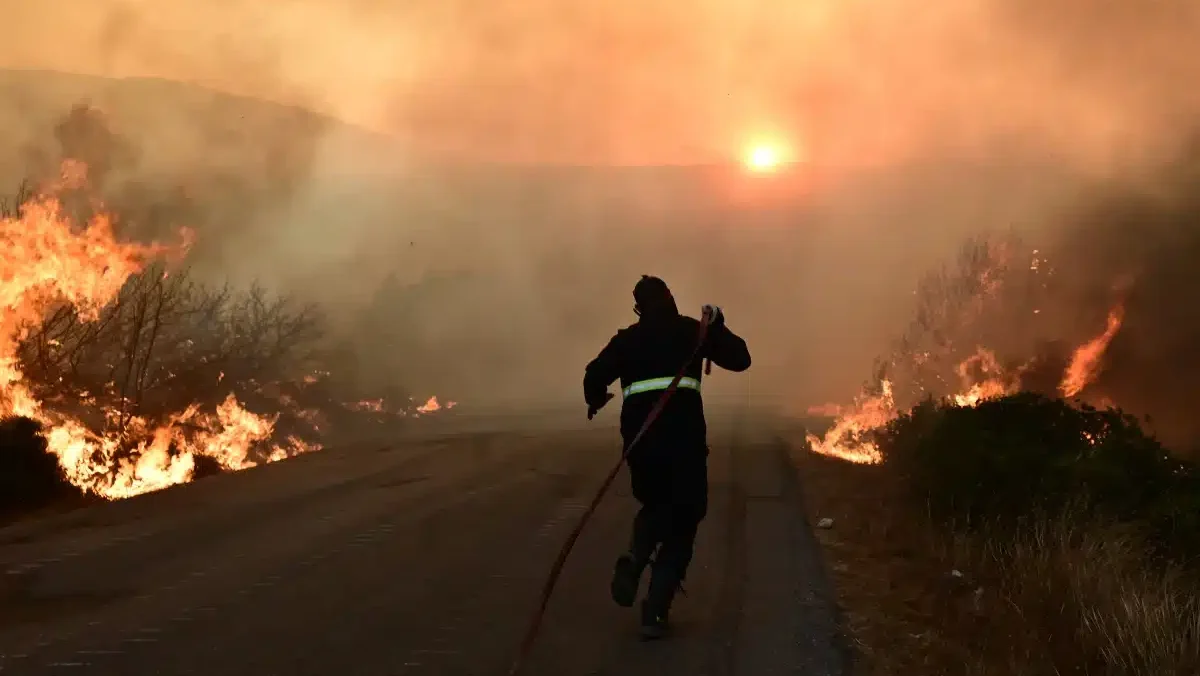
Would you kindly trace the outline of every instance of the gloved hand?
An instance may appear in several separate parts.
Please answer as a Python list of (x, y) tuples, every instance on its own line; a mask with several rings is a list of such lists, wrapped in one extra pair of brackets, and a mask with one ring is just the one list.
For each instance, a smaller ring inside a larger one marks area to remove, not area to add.
[(611, 392), (606, 392), (604, 400), (598, 405), (589, 405), (588, 412), (588, 421), (592, 420), (599, 410), (605, 406), (610, 401), (615, 397)]
[(724, 317), (723, 312), (720, 307), (711, 304), (707, 304), (702, 307), (702, 312), (706, 312), (710, 314), (709, 323), (711, 325), (720, 325), (724, 323)]

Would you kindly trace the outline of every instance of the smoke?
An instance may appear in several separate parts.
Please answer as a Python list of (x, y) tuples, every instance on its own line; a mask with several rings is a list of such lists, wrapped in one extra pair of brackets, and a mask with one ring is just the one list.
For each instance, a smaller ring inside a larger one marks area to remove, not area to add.
[(1194, 36), (1200, 10), (1185, 0), (1164, 0), (1145, 7), (1118, 0), (973, 0), (926, 7), (899, 0), (817, 0), (801, 3), (710, 0), (682, 5), (664, 0), (560, 4), (549, 0), (510, 0), (486, 4), (424, 0), (394, 8), (390, 2), (294, 0), (266, 5), (246, 0), (181, 0), (166, 8), (150, 0), (102, 0), (83, 7), (61, 0), (12, 8), (23, 30), (0, 46), (0, 57), (10, 65), (114, 76), (142, 75), (191, 81), (243, 95), (307, 106), (368, 128), (395, 133), (428, 152), (524, 161), (558, 160), (576, 163), (641, 163), (702, 162), (728, 158), (751, 136), (779, 133), (827, 163), (890, 162), (901, 156), (951, 150), (991, 155), (1000, 144), (1016, 143), (1090, 162), (1110, 162), (1157, 145), (1195, 110), (1200, 94), (1184, 85), (1200, 72)]
[[(215, 275), (264, 281), (323, 301), (371, 376), (483, 402), (576, 397), (582, 365), (631, 314), (631, 286), (642, 273), (663, 275), (686, 309), (718, 303), (755, 352), (755, 393), (814, 402), (847, 394), (908, 317), (918, 276), (950, 255), (966, 235), (1009, 226), (1052, 240), (1095, 186), (1144, 180), (1193, 131), (1200, 108), (1199, 6), (1182, 0), (1135, 4), (1113, 0), (962, 0), (935, 6), (897, 0), (553, 2), (549, 0), (374, 2), (207, 0), (8, 3), (18, 30), (0, 44), (0, 66), (101, 76), (97, 81), (27, 71), (0, 104), (0, 141), (15, 148), (54, 143), (48, 129), (86, 94), (138, 158), (113, 172), (111, 190), (147, 223), (174, 220), (198, 229), (196, 263)], [(785, 176), (749, 177), (731, 166), (752, 138), (771, 138), (804, 163)], [(28, 161), (4, 169), (17, 176)]]
[(1065, 318), (1088, 321), (1096, 327), (1102, 306), (1116, 296), (1123, 300), (1125, 318), (1111, 345), (1095, 393), (1131, 412), (1148, 415), (1148, 426), (1175, 450), (1200, 458), (1200, 425), (1190, 408), (1200, 374), (1200, 361), (1195, 348), (1200, 340), (1200, 312), (1195, 301), (1200, 295), (1200, 278), (1195, 273), (1200, 257), (1200, 136), (1181, 148), (1175, 160), (1131, 185), (1108, 185), (1095, 200), (1077, 212), (1054, 244), (1059, 251), (1056, 274), (1064, 280), (1060, 309)]

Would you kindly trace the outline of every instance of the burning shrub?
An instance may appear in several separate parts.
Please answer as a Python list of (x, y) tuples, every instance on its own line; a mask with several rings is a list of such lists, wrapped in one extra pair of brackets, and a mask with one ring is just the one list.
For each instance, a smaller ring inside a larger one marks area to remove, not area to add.
[[(334, 351), (325, 341), (322, 319), (313, 308), (255, 286), (241, 290), (202, 284), (176, 264), (192, 240), (186, 230), (181, 245), (142, 244), (117, 239), (110, 216), (91, 201), (86, 209), (70, 210), (51, 195), (22, 193), (15, 203), (0, 203), (0, 271), (0, 415), (35, 420), (48, 467), (57, 465), (70, 483), (90, 494), (113, 500), (157, 490), (222, 471), (242, 469), (322, 448), (311, 440), (355, 416), (375, 418), (389, 421), (437, 410), (441, 405), (432, 397), (422, 406), (378, 401), (345, 405), (347, 391), (330, 381), (324, 363)], [(56, 190), (80, 190), (86, 168), (68, 161)], [(48, 474), (28, 467), (10, 475), (18, 482), (26, 468), (35, 484)]]
[[(1200, 446), (1200, 423), (1191, 409), (1200, 362), (1200, 307), (1194, 301), (1200, 290), (1200, 144), (1175, 165), (1141, 185), (1110, 185), (1052, 240), (1029, 244), (1014, 236), (980, 238), (966, 243), (954, 267), (934, 271), (917, 287), (917, 315), (852, 406), (812, 408), (835, 411), (838, 418), (824, 435), (807, 434), (808, 445), (817, 453), (871, 466), (872, 479), (896, 486), (903, 495), (888, 513), (910, 530), (877, 548), (888, 572), (912, 566), (895, 553), (912, 551), (911, 528), (932, 538), (926, 552), (938, 583), (928, 593), (940, 600), (945, 569), (972, 578), (970, 607), (954, 607), (939, 620), (948, 633), (968, 635), (973, 652), (986, 621), (986, 635), (1003, 637), (980, 663), (979, 673), (1054, 673), (1066, 667), (1099, 673), (1196, 673), (1200, 624), (1179, 619), (1196, 617), (1200, 546), (1200, 467), (1178, 460)], [(868, 546), (888, 537), (890, 527), (876, 527), (877, 502), (863, 518), (872, 522)], [(908, 611), (916, 594), (888, 579), (886, 589)], [(1153, 435), (1112, 403), (1145, 416)], [(925, 631), (913, 633), (925, 655), (932, 642)]]
[[(0, 245), (7, 253), (0, 268), (0, 415), (25, 417), (42, 425), (45, 448), (74, 486), (107, 498), (125, 497), (187, 481), (194, 476), (197, 456), (211, 456), (224, 468), (238, 469), (313, 448), (294, 435), (270, 444), (279, 416), (251, 414), (238, 401), (259, 390), (265, 381), (301, 375), (290, 370), (304, 360), (303, 349), (318, 337), (316, 318), (308, 311), (255, 289), (239, 294), (205, 288), (155, 262), (185, 250), (188, 239), (179, 247), (121, 242), (115, 238), (110, 217), (97, 209), (85, 222), (78, 222), (51, 196), (28, 198), (0, 213)], [(82, 166), (66, 163), (61, 184), (77, 187), (85, 176)]]
[[(1085, 400), (1097, 406), (1116, 401), (1123, 409), (1152, 416), (1148, 426), (1174, 450), (1186, 456), (1200, 449), (1200, 424), (1189, 405), (1200, 363), (1195, 346), (1200, 339), (1200, 277), (1195, 274), (1200, 259), (1200, 143), (1185, 149), (1178, 160), (1146, 175), (1147, 180), (1099, 185), (1096, 198), (1082, 202), (1063, 227), (1049, 229), (1030, 224), (1041, 233), (1034, 242), (1010, 233), (973, 239), (965, 243), (953, 265), (929, 273), (916, 288), (916, 315), (884, 362), (899, 406), (909, 407), (928, 395), (943, 396), (953, 394), (955, 366), (982, 345), (995, 352), (1005, 372), (1020, 370), (1021, 388)], [(1081, 358), (1052, 383), (1053, 361), (1067, 368), (1065, 344), (1093, 351), (1090, 359)], [(1080, 342), (1092, 335), (1091, 346)]]
[(61, 303), (20, 342), (17, 355), (23, 371), (43, 400), (52, 401), (79, 416), (109, 415), (108, 424), (124, 433), (133, 418), (156, 420), (194, 404), (213, 409), (233, 391), (241, 401), (262, 398), (264, 388), (275, 381), (301, 380), (321, 336), (320, 319), (311, 307), (299, 306), (286, 297), (273, 296), (256, 286), (242, 292), (205, 286), (192, 280), (186, 271), (169, 272), (159, 264), (131, 276), (113, 301), (102, 308), (95, 319), (83, 316), (78, 307)]
[(964, 407), (928, 401), (899, 416), (874, 436), (887, 465), (893, 466), (905, 476), (917, 505), (941, 523), (972, 529), (979, 527), (1026, 527), (1032, 518), (1070, 513), (1093, 519), (1139, 526), (1161, 553), (1190, 557), (1200, 553), (1200, 470), (1177, 460), (1141, 428), (1136, 419), (1117, 410), (1074, 407), (1061, 400), (1023, 393)]

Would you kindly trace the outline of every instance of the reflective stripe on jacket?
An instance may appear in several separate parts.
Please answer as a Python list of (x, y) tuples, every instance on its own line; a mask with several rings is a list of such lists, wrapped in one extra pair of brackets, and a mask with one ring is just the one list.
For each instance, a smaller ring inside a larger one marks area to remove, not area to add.
[[(666, 390), (671, 384), (674, 379), (674, 376), (642, 380), (632, 383), (622, 390), (623, 397), (627, 398), (632, 395), (641, 393)], [(691, 377), (682, 377), (677, 385), (677, 389), (691, 389), (699, 392), (701, 388), (699, 380)]]

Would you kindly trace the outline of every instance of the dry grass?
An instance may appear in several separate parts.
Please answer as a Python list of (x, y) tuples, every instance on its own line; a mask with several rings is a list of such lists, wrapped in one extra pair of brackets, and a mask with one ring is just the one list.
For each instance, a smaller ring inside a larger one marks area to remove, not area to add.
[(1018, 606), (1031, 606), (1039, 599), (1062, 599), (1068, 611), (1061, 619), (1073, 621), (1081, 651), (1094, 659), (1098, 673), (1121, 674), (1200, 674), (1200, 585), (1194, 575), (1177, 567), (1151, 564), (1144, 553), (1145, 549), (1136, 534), (1111, 527), (1078, 525), (1083, 521), (1069, 516), (1040, 521), (1023, 539), (990, 539), (975, 548), (983, 555), (985, 564), (1010, 573), (1014, 578), (1007, 588)]
[(1160, 676), (1200, 674), (1200, 583), (1182, 569), (1149, 564), (1136, 533), (1082, 524), (1073, 518), (1042, 519), (1018, 536), (955, 535), (932, 528), (928, 520), (905, 509), (901, 485), (881, 467), (856, 466), (798, 451), (795, 455), (812, 518), (834, 518), (832, 529), (819, 531), (844, 611), (845, 627), (860, 655), (855, 671), (863, 675), (1051, 676), (1073, 674)]

